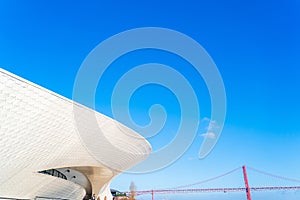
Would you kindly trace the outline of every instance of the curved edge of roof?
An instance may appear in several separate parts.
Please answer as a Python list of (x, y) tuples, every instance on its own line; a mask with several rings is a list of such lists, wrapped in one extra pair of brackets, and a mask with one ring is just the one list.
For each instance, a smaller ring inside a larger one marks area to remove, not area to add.
[[(58, 98), (70, 104), (75, 105), (86, 111), (93, 112), (107, 119), (111, 122), (120, 124), (127, 128), (127, 127), (113, 119), (100, 113), (85, 106), (56, 93), (36, 84), (9, 72), (1, 68), (0, 69), (0, 73), (1, 73), (12, 78), (29, 85), (43, 92), (45, 92)], [(143, 160), (150, 154), (152, 149), (150, 144), (147, 140), (131, 129), (130, 128), (130, 133), (141, 139), (140, 143), (141, 142), (144, 149), (143, 156), (136, 160), (130, 165), (128, 163), (127, 169), (133, 165)], [(77, 167), (87, 167), (93, 171), (94, 169), (98, 173), (102, 173), (100, 168), (105, 166), (98, 166), (97, 162), (92, 162), (88, 166), (86, 162), (81, 164), (71, 165), (61, 163), (57, 168), (63, 166), (73, 168), (79, 170), (81, 170)], [(93, 185), (94, 184), (100, 186), (104, 184), (99, 182), (99, 177), (94, 177), (95, 173), (93, 172), (87, 171), (87, 176)], [(122, 171), (115, 171), (112, 169), (107, 168), (106, 170), (110, 170), (111, 174), (107, 176), (102, 174), (103, 176), (100, 178), (107, 177), (104, 181), (108, 182)], [(9, 187), (14, 187), (15, 180), (11, 180), (8, 185), (4, 185), (0, 183), (0, 188), (3, 188), (9, 190)], [(35, 171), (30, 172), (23, 169), (22, 171), (31, 177), (34, 176)], [(40, 179), (46, 182), (47, 177), (45, 175), (46, 179), (39, 176), (36, 177), (37, 183), (41, 183)], [(85, 174), (86, 168), (83, 169), (83, 174)], [(59, 182), (64, 182), (64, 180), (60, 180)], [(97, 190), (92, 191), (100, 191), (98, 187)], [(53, 177), (50, 179), (54, 179)], [(83, 192), (79, 192), (80, 194)], [(56, 166), (51, 166), (54, 167)]]

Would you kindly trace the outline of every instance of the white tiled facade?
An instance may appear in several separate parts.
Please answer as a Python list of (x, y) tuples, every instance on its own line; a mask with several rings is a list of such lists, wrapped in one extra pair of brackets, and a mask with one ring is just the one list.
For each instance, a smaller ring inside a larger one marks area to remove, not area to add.
[[(37, 172), (50, 169), (70, 169), (82, 174), (89, 180), (92, 192), (97, 195), (100, 190), (100, 198), (109, 197), (109, 183), (113, 177), (136, 164), (147, 157), (151, 151), (149, 143), (139, 135), (115, 121), (50, 91), (14, 75), (0, 68), (0, 199), (5, 197), (23, 199), (34, 199), (38, 197), (44, 197), (77, 200), (83, 199), (88, 189), (75, 179), (81, 177), (68, 178), (67, 180)], [(88, 120), (91, 114), (95, 116), (97, 126)], [(105, 140), (95, 140), (94, 134), (100, 134)], [(74, 108), (78, 118), (74, 121)], [(84, 123), (77, 123), (80, 119)]]

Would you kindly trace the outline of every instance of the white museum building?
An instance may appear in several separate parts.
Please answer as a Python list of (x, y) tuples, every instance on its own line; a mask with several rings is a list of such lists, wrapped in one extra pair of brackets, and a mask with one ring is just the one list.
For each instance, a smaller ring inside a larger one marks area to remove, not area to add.
[(94, 193), (102, 200), (108, 200), (112, 199), (110, 191), (110, 181), (119, 174), (127, 170), (146, 158), (151, 152), (151, 145), (140, 135), (116, 121), (100, 113), (86, 107), (4, 70), (0, 68), (0, 199), (42, 199), (75, 200), (90, 199)]

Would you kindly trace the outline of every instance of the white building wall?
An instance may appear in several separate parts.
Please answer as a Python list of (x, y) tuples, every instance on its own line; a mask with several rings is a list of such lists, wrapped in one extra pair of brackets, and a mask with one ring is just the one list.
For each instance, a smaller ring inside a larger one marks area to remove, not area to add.
[[(37, 196), (67, 198), (68, 199), (82, 199), (85, 194), (84, 188), (78, 184), (59, 178), (37, 173), (43, 170), (73, 167), (74, 169), (80, 168), (82, 173), (86, 173), (93, 187), (93, 192), (97, 193), (102, 187), (102, 191), (107, 193), (109, 187), (107, 184), (115, 175), (129, 168), (147, 157), (151, 150), (149, 143), (144, 139), (134, 132), (115, 121), (103, 115), (78, 104), (74, 104), (72, 101), (14, 75), (4, 70), (0, 69), (0, 172), (0, 197), (8, 197), (24, 199), (32, 199)], [(90, 148), (88, 143), (82, 140), (81, 136), (82, 132), (78, 133), (78, 124), (74, 123), (74, 106), (81, 116), (79, 118), (85, 122), (79, 125), (85, 130), (88, 135), (88, 139), (94, 142), (93, 134), (102, 134), (101, 137), (105, 140), (100, 140)], [(96, 117), (97, 123), (97, 127), (89, 121), (84, 121), (92, 112)], [(102, 133), (99, 133), (100, 126)]]

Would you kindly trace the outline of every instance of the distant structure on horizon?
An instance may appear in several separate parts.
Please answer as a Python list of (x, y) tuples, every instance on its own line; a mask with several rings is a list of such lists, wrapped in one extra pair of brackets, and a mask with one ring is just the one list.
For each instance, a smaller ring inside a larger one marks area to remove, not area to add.
[(111, 193), (113, 197), (113, 200), (129, 200), (129, 198), (126, 193), (124, 193), (114, 189), (111, 189)]
[[(151, 153), (151, 146), (145, 139), (130, 129), (110, 118), (28, 81), (0, 68), (0, 178), (0, 199), (48, 199), (79, 200), (92, 198), (93, 194), (101, 200), (112, 200), (110, 188), (110, 181), (116, 176), (146, 158)], [(81, 129), (86, 131), (80, 132), (74, 119), (74, 108), (79, 116)], [(105, 140), (95, 141), (94, 134), (101, 134)], [(95, 116), (97, 126), (88, 120), (91, 114)], [(82, 140), (82, 134), (87, 134), (83, 137), (90, 139), (87, 143)]]

